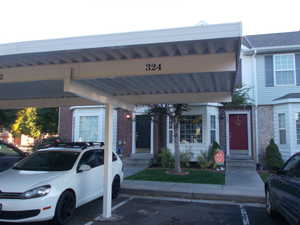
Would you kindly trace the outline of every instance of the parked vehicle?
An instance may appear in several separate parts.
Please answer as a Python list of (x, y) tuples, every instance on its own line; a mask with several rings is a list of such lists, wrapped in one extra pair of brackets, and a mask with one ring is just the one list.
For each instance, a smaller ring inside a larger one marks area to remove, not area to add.
[(0, 140), (0, 172), (2, 172), (8, 169), (14, 165), (17, 162), (25, 157), (26, 157), (26, 153), (23, 152), (15, 146), (11, 144), (9, 144), (5, 142)]
[(265, 185), (266, 201), (266, 205), (267, 213), (272, 216), (277, 213), (281, 214), (292, 224), (300, 224), (300, 152), (291, 157), (285, 164), (282, 169), (278, 170), (275, 174), (271, 175)]
[[(61, 147), (50, 148), (37, 151), (30, 156), (17, 163), (14, 167), (0, 174), (0, 210), (0, 222), (32, 222), (52, 220), (57, 224), (65, 224), (70, 221), (75, 209), (80, 206), (102, 196), (104, 189), (104, 150), (98, 145), (87, 144), (85, 145), (80, 144), (68, 145), (60, 144)], [(123, 179), (123, 167), (122, 162), (117, 154), (113, 153), (113, 158), (112, 173), (113, 177), (112, 190), (112, 198), (117, 198), (120, 188), (120, 184)]]

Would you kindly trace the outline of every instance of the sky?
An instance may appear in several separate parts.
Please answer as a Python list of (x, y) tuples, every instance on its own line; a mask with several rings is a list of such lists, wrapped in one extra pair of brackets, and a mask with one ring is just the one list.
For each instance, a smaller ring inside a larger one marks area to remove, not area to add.
[(236, 22), (242, 22), (243, 26), (243, 34), (255, 34), (281, 32), (296, 31), (300, 31), (300, 0), (294, 0), (204, 0), (118, 0), (32, 0), (1, 0), (0, 23), (0, 44), (14, 42), (90, 35), (170, 28), (198, 25), (200, 21), (204, 21), (209, 24)]

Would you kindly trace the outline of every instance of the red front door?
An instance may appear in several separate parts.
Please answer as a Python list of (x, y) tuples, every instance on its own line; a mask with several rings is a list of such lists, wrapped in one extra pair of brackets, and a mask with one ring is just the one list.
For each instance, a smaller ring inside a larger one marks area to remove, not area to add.
[(230, 114), (229, 117), (229, 138), (230, 150), (248, 150), (248, 131), (247, 118), (247, 114)]

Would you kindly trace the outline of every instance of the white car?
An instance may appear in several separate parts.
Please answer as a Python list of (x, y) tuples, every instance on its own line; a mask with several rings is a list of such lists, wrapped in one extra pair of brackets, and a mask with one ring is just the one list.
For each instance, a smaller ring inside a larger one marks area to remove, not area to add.
[[(86, 203), (103, 196), (104, 163), (104, 150), (95, 144), (94, 146), (87, 146), (83, 149), (79, 146), (70, 148), (62, 147), (50, 148), (38, 151), (17, 163), (14, 167), (0, 174), (0, 222), (16, 222), (20, 223), (52, 220), (57, 224), (65, 224), (69, 222), (76, 208)], [(123, 165), (121, 160), (117, 154), (113, 153), (113, 165), (112, 174), (113, 178), (112, 189), (112, 198), (117, 197), (120, 189), (120, 184), (123, 180)]]

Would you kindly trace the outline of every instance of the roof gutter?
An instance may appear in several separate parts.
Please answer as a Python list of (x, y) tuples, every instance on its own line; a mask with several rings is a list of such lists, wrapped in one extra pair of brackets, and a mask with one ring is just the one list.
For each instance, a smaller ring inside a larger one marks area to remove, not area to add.
[(300, 45), (292, 45), (288, 46), (277, 46), (271, 47), (253, 48), (248, 50), (244, 50), (243, 53), (243, 55), (247, 56), (251, 56), (257, 54), (265, 54), (277, 52), (289, 52), (300, 51)]

